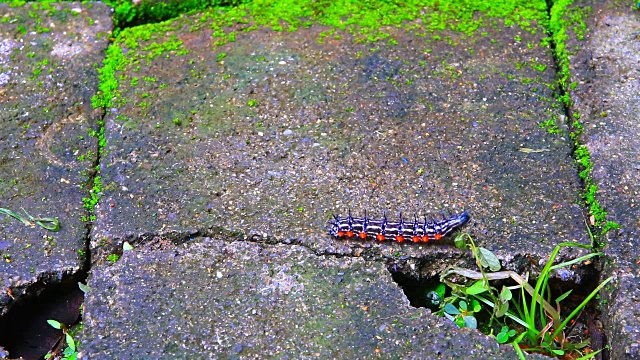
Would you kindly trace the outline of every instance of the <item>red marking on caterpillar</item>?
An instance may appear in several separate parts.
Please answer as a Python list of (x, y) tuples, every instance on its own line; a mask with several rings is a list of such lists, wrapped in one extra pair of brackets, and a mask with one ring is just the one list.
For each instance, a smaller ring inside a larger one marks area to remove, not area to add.
[(388, 221), (385, 214), (381, 220), (370, 219), (366, 215), (361, 218), (354, 217), (350, 214), (346, 217), (342, 218), (338, 215), (334, 215), (334, 220), (330, 222), (331, 226), (329, 232), (330, 235), (338, 238), (352, 238), (357, 237), (363, 240), (371, 238), (381, 242), (388, 240), (395, 241), (401, 243), (406, 241), (414, 243), (427, 243), (432, 240), (440, 240), (445, 236), (456, 228), (467, 222), (470, 218), (469, 214), (465, 210), (461, 214), (457, 214), (438, 220), (424, 218), (424, 221), (419, 221), (416, 216), (413, 222), (403, 220), (401, 214), (398, 222), (394, 222)]

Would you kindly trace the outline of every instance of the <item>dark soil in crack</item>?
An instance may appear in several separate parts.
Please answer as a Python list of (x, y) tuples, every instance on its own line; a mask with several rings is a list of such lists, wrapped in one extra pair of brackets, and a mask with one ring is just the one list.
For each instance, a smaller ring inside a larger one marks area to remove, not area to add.
[(57, 284), (49, 284), (38, 296), (31, 296), (16, 303), (4, 317), (0, 318), (0, 346), (4, 347), (10, 354), (10, 358), (41, 359), (63, 339), (62, 331), (54, 328), (46, 322), (51, 319), (56, 320), (65, 325), (71, 325), (79, 322), (81, 306), (84, 300), (84, 294), (77, 285), (78, 277), (74, 277), (71, 281)]

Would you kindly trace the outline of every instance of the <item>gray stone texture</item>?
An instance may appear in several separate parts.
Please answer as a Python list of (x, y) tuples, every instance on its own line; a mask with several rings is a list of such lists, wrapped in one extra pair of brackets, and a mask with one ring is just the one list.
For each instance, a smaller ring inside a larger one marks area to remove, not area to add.
[(614, 284), (603, 292), (603, 319), (612, 347), (611, 359), (640, 358), (640, 327), (638, 321), (640, 317), (640, 257), (637, 252), (640, 247), (640, 205), (637, 200), (640, 189), (640, 58), (640, 13), (632, 8), (635, 2), (622, 2), (607, 1), (581, 4), (593, 6), (593, 13), (587, 24), (589, 31), (586, 41), (568, 44), (569, 49), (577, 49), (571, 60), (573, 78), (578, 84), (575, 91), (571, 93), (575, 111), (579, 113), (584, 124), (584, 133), (581, 140), (588, 147), (594, 164), (593, 177), (599, 188), (597, 198), (608, 213), (608, 219), (621, 224), (621, 230), (609, 232), (604, 252), (607, 256), (602, 277), (614, 276)]
[(154, 358), (159, 359), (208, 358), (293, 358), (300, 359), (323, 358), (349, 359), (364, 358), (459, 358), (461, 354), (470, 359), (494, 359), (517, 358), (514, 350), (507, 346), (500, 346), (492, 339), (470, 329), (459, 329), (445, 318), (430, 316), (428, 310), (412, 308), (382, 263), (355, 257), (317, 256), (304, 247), (293, 245), (268, 245), (239, 241), (230, 243), (210, 238), (203, 238), (180, 245), (155, 243), (152, 251), (146, 249), (127, 251), (117, 263), (94, 272), (89, 284), (92, 288), (87, 298), (85, 315), (86, 319), (82, 353), (93, 359)]
[[(218, 229), (249, 237), (301, 243), (321, 253), (351, 254), (361, 246), (357, 241), (337, 242), (326, 235), (326, 222), (335, 212), (387, 216), (440, 216), (441, 211), (469, 211), (473, 219), (466, 228), (478, 242), (507, 258), (527, 255), (537, 259), (546, 258), (556, 243), (563, 241), (589, 242), (581, 211), (570, 143), (564, 134), (551, 134), (539, 126), (543, 120), (562, 116), (548, 87), (554, 80), (553, 60), (546, 48), (537, 45), (541, 37), (513, 28), (486, 29), (488, 35), (472, 40), (460, 34), (444, 32), (456, 46), (442, 40), (426, 39), (401, 29), (385, 28), (398, 43), (357, 43), (349, 33), (338, 32), (340, 39), (329, 37), (319, 44), (319, 33), (330, 29), (318, 25), (292, 32), (276, 32), (266, 29), (237, 33), (235, 42), (215, 47), (208, 22), (196, 15), (184, 17), (156, 28), (127, 30), (116, 44), (123, 49), (124, 64), (115, 73), (118, 95), (105, 119), (108, 148), (100, 166), (105, 194), (96, 210), (98, 216), (92, 236), (92, 247), (97, 253), (128, 240), (134, 243), (156, 235), (182, 240)], [(443, 248), (436, 247), (393, 246), (393, 250), (413, 258)], [(156, 56), (155, 49), (166, 47), (170, 41), (174, 49)], [(540, 64), (545, 71), (535, 70), (531, 64)]]
[(83, 265), (86, 246), (88, 212), (83, 207), (82, 197), (88, 196), (85, 185), (97, 159), (97, 140), (88, 135), (89, 129), (95, 129), (100, 113), (92, 108), (90, 98), (97, 90), (98, 81), (96, 68), (102, 61), (111, 28), (110, 14), (107, 7), (101, 4), (70, 3), (13, 7), (3, 2), (0, 6), (0, 105), (0, 207), (25, 215), (21, 209), (36, 217), (58, 217), (61, 225), (60, 232), (51, 232), (37, 226), (27, 226), (12, 217), (0, 213), (0, 315), (34, 283), (56, 281), (79, 270)]

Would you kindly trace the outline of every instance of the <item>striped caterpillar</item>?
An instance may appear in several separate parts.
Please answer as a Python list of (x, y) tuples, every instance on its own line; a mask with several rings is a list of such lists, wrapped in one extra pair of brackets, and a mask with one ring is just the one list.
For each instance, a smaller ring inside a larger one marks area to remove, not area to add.
[(388, 221), (385, 214), (381, 220), (370, 219), (366, 215), (362, 218), (352, 217), (350, 211), (348, 217), (342, 218), (338, 215), (334, 215), (334, 219), (330, 222), (331, 226), (329, 232), (330, 235), (338, 238), (352, 238), (357, 237), (364, 240), (370, 237), (381, 242), (387, 240), (395, 241), (402, 244), (405, 240), (415, 243), (427, 243), (431, 240), (439, 240), (456, 228), (467, 222), (470, 218), (469, 214), (464, 210), (462, 213), (443, 218), (442, 220), (428, 219), (425, 217), (424, 221), (419, 221), (416, 216), (413, 222), (405, 222), (400, 214), (399, 221), (395, 222)]

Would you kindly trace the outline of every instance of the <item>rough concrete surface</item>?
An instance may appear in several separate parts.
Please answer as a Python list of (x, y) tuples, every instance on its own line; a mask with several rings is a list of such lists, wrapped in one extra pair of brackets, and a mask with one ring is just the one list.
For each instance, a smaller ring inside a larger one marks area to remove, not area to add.
[(637, 251), (640, 247), (640, 204), (638, 200), (640, 189), (640, 13), (631, 10), (631, 3), (620, 4), (611, 1), (584, 5), (593, 5), (593, 14), (588, 23), (590, 33), (585, 42), (571, 45), (578, 45), (579, 49), (572, 61), (573, 80), (579, 84), (572, 94), (575, 110), (579, 112), (584, 123), (583, 143), (588, 147), (594, 164), (593, 175), (599, 189), (597, 197), (609, 214), (609, 219), (620, 224), (621, 230), (609, 232), (605, 251), (607, 258), (602, 277), (614, 276), (613, 286), (604, 293), (606, 303), (603, 318), (612, 347), (612, 359), (640, 358), (640, 326), (638, 322), (640, 315), (640, 256)]
[[(182, 17), (158, 27), (154, 25), (125, 31), (115, 44), (123, 50), (114, 76), (119, 80), (113, 105), (105, 118), (107, 145), (101, 168), (104, 189), (92, 235), (92, 247), (99, 254), (106, 244), (118, 245), (125, 240), (136, 242), (157, 234), (182, 239), (220, 228), (250, 237), (295, 240), (323, 253), (351, 254), (360, 244), (337, 242), (326, 235), (326, 222), (334, 212), (394, 216), (440, 216), (441, 211), (469, 211), (473, 219), (465, 229), (480, 243), (506, 258), (526, 255), (545, 259), (558, 241), (589, 242), (577, 194), (579, 190), (569, 142), (563, 134), (551, 134), (539, 126), (543, 120), (561, 116), (548, 85), (554, 82), (553, 60), (547, 49), (538, 45), (541, 37), (513, 28), (486, 29), (487, 36), (472, 40), (460, 34), (443, 32), (456, 46), (395, 28), (386, 29), (398, 43), (358, 44), (347, 31), (318, 44), (320, 33), (329, 29), (318, 25), (292, 32), (276, 32), (266, 29), (238, 33), (234, 42), (215, 47), (207, 17), (200, 14)], [(390, 246), (390, 252), (417, 258), (442, 247)]]
[(74, 274), (82, 267), (86, 248), (87, 220), (82, 198), (88, 195), (83, 187), (97, 157), (97, 140), (88, 135), (88, 130), (96, 127), (96, 120), (99, 115), (91, 106), (91, 97), (97, 90), (98, 79), (95, 65), (101, 64), (108, 41), (107, 35), (111, 28), (111, 21), (107, 7), (101, 4), (66, 3), (48, 5), (37, 11), (31, 6), (11, 7), (7, 4), (0, 4), (0, 115), (0, 207), (11, 210), (26, 217), (22, 209), (35, 217), (58, 217), (61, 227), (60, 232), (50, 232), (38, 226), (27, 226), (10, 216), (0, 214), (0, 315), (4, 314), (8, 306), (35, 282), (58, 281), (65, 276)]
[[(579, 188), (563, 121), (556, 121), (560, 134), (551, 134), (539, 125), (544, 120), (562, 117), (549, 85), (554, 82), (553, 58), (537, 35), (500, 25), (482, 30), (487, 33), (474, 40), (453, 32), (438, 33), (449, 42), (421, 37), (404, 29), (386, 28), (397, 43), (360, 43), (347, 32), (318, 41), (326, 27), (316, 25), (293, 32), (276, 32), (263, 28), (237, 35), (232, 43), (215, 46), (208, 17), (198, 13), (165, 23), (125, 30), (114, 43), (119, 51), (109, 52), (117, 64), (113, 76), (119, 81), (105, 119), (107, 146), (101, 161), (103, 191), (91, 237), (98, 264), (92, 269), (91, 284), (95, 291), (87, 295), (84, 342), (89, 344), (86, 353), (106, 358), (145, 354), (187, 357), (195, 351), (222, 351), (226, 356), (251, 357), (282, 355), (346, 358), (374, 356), (378, 340), (385, 339), (390, 348), (381, 352), (388, 357), (424, 357), (423, 351), (487, 358), (491, 353), (474, 354), (477, 333), (455, 345), (439, 341), (441, 320), (428, 318), (428, 331), (419, 323), (399, 321), (402, 327), (383, 336), (375, 333), (387, 327), (376, 319), (420, 313), (409, 309), (399, 289), (366, 291), (371, 303), (391, 304), (369, 324), (352, 319), (354, 312), (334, 313), (338, 283), (328, 289), (312, 287), (315, 282), (304, 282), (303, 300), (274, 299), (290, 306), (286, 309), (261, 298), (265, 296), (246, 267), (270, 269), (271, 275), (299, 281), (296, 276), (255, 257), (234, 262), (231, 249), (224, 267), (216, 265), (206, 275), (198, 260), (177, 265), (183, 251), (159, 253), (141, 250), (135, 263), (130, 252), (112, 268), (104, 258), (126, 241), (143, 248), (155, 241), (172, 241), (195, 247), (190, 239), (220, 233), (223, 239), (244, 238), (271, 243), (303, 244), (333, 274), (362, 254), (379, 270), (390, 259), (417, 259), (407, 267), (422, 275), (432, 275), (467, 256), (448, 245), (420, 246), (335, 241), (326, 235), (326, 221), (335, 212), (404, 214), (438, 216), (442, 210), (471, 212), (473, 219), (465, 228), (480, 243), (498, 253), (512, 269), (536, 271), (558, 241), (588, 242), (578, 195)], [(265, 254), (299, 248), (253, 244), (233, 245), (263, 250), (266, 258), (284, 258)], [(209, 285), (216, 272), (244, 277)], [(316, 265), (298, 269), (299, 277), (315, 277)], [(378, 273), (372, 284), (388, 286), (389, 274)], [(355, 293), (344, 295), (349, 303), (363, 303)], [(232, 296), (211, 299), (217, 290), (230, 292)], [(168, 280), (179, 265), (180, 283)], [(425, 336), (403, 335), (408, 326)], [(246, 317), (264, 313), (262, 324)], [(336, 316), (329, 324), (318, 323), (320, 318)], [(183, 321), (176, 320), (173, 312), (186, 313)]]
[(93, 288), (87, 296), (85, 331), (83, 335), (83, 352), (93, 359), (155, 358), (160, 359), (204, 358), (287, 358), (304, 359), (317, 358), (356, 359), (380, 357), (385, 358), (457, 358), (462, 348), (469, 359), (494, 359), (517, 358), (512, 348), (499, 346), (494, 340), (475, 331), (458, 329), (446, 319), (428, 315), (428, 310), (412, 308), (383, 265), (353, 257), (317, 256), (304, 247), (292, 245), (266, 245), (242, 241), (229, 243), (208, 237), (176, 246), (171, 243), (159, 250), (137, 249), (125, 252), (117, 263), (94, 272), (88, 285)]

